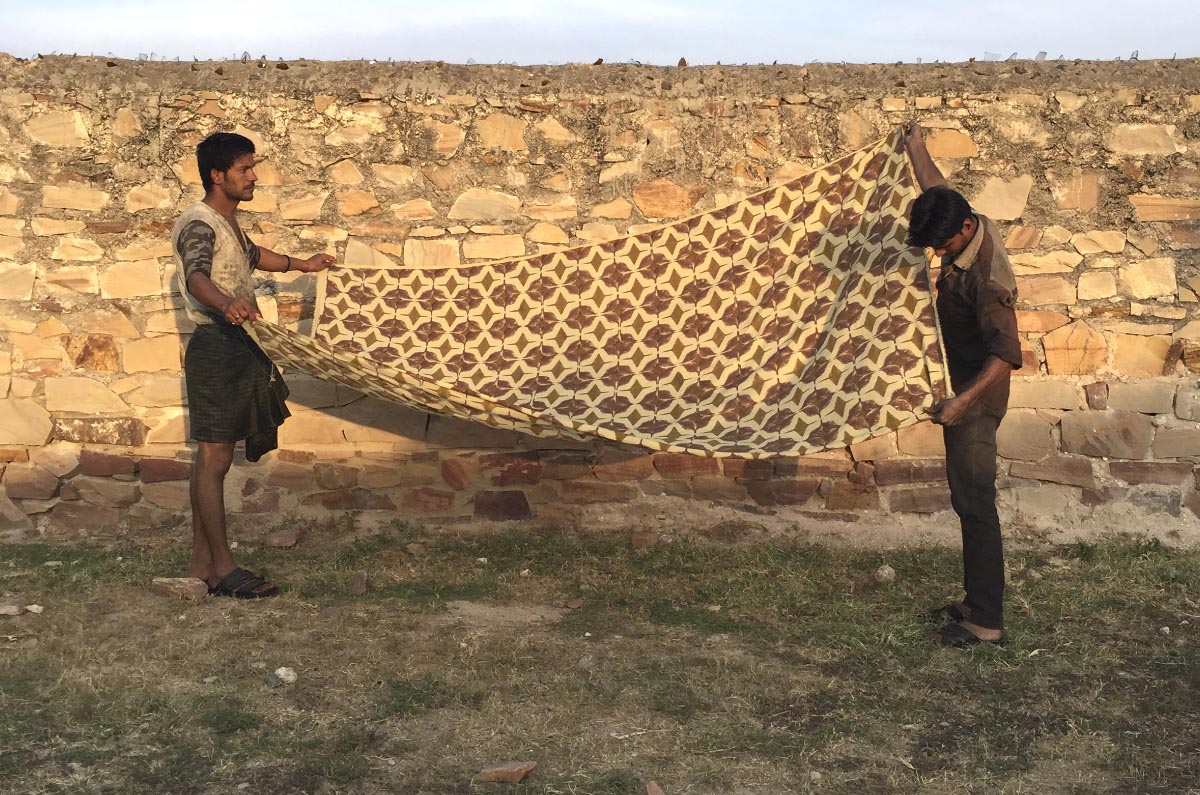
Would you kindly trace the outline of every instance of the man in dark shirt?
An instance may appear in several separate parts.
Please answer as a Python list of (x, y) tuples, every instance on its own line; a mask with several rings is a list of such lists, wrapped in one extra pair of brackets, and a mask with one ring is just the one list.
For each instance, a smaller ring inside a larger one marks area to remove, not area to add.
[(1003, 604), (1005, 574), (1000, 524), (996, 508), (996, 431), (1007, 409), (1011, 372), (1022, 364), (1015, 313), (1016, 286), (1012, 268), (994, 222), (973, 211), (963, 196), (950, 188), (925, 147), (923, 132), (915, 122), (906, 126), (905, 144), (922, 192), (911, 210), (908, 244), (932, 249), (941, 260), (936, 306), (955, 396), (941, 400), (929, 410), (933, 421), (943, 427), (950, 497), (962, 530), (965, 599), (932, 611), (936, 620), (945, 622), (934, 635), (944, 645), (966, 646), (982, 642), (1000, 642), (1004, 639)]

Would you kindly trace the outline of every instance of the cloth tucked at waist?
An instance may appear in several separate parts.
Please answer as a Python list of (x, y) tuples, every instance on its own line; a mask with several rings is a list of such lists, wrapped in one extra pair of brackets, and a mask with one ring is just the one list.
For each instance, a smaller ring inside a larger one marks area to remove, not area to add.
[(278, 446), (277, 429), (290, 414), (285, 402), (289, 391), (275, 365), (240, 327), (222, 323), (196, 326), (186, 350), (184, 364), (190, 423), (190, 437), (196, 441), (213, 442), (234, 442), (246, 439), (246, 459), (253, 462)]

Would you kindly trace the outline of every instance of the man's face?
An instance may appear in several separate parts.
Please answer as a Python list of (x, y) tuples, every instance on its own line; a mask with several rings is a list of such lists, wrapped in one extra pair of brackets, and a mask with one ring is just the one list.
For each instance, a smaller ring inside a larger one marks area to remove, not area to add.
[(247, 153), (238, 157), (227, 171), (223, 172), (213, 170), (212, 175), (214, 185), (224, 192), (225, 196), (232, 201), (252, 201), (257, 177), (254, 170), (255, 162), (255, 155)]
[(955, 258), (967, 247), (972, 239), (976, 228), (976, 224), (973, 218), (966, 218), (959, 232), (947, 240), (933, 247), (934, 253), (939, 257), (946, 257)]

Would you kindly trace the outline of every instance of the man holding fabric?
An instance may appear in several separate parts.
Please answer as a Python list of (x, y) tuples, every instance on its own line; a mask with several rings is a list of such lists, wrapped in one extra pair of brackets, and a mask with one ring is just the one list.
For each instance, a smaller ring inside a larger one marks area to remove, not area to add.
[(996, 507), (996, 431), (1007, 409), (1011, 372), (1023, 364), (1015, 317), (1016, 283), (997, 225), (972, 209), (963, 196), (950, 188), (926, 149), (923, 130), (912, 122), (905, 129), (905, 144), (922, 192), (910, 213), (909, 245), (933, 249), (941, 259), (936, 305), (955, 396), (941, 400), (929, 410), (933, 421), (942, 426), (951, 499), (962, 530), (965, 599), (932, 611), (933, 619), (945, 622), (934, 635), (944, 645), (962, 647), (986, 642), (998, 643), (1004, 640), (1003, 603), (1005, 573), (1000, 525)]
[(278, 594), (278, 586), (235, 564), (227, 540), (223, 489), (225, 477), (231, 465), (236, 442), (245, 440), (246, 459), (253, 462), (277, 446), (277, 428), (289, 414), (284, 401), (289, 393), (277, 369), (241, 326), (260, 317), (251, 275), (254, 269), (272, 272), (316, 272), (333, 265), (334, 257), (321, 253), (302, 260), (274, 252), (253, 243), (241, 230), (235, 215), (240, 202), (252, 200), (256, 181), (254, 144), (246, 137), (231, 133), (213, 133), (197, 146), (197, 162), (206, 197), (186, 208), (172, 229), (172, 243), (180, 289), (187, 313), (196, 325), (184, 357), (191, 437), (198, 442), (198, 454), (193, 466), (190, 489), (193, 518), (193, 548), (188, 575), (207, 581), (210, 593), (241, 598), (262, 598)]

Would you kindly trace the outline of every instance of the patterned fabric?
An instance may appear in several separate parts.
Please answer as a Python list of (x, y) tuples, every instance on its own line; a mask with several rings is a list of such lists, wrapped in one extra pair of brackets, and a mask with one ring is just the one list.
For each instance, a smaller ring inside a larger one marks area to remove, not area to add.
[(720, 208), (643, 233), (599, 244), (482, 264), (435, 269), (342, 267), (323, 273), (312, 338), (260, 321), (252, 331), (274, 361), (409, 406), (539, 435), (596, 436), (659, 450), (746, 458), (804, 454), (855, 443), (921, 421), (924, 408), (945, 393), (943, 361), (925, 257), (904, 243), (908, 211), (916, 192), (898, 131), (892, 137), (794, 180)]

